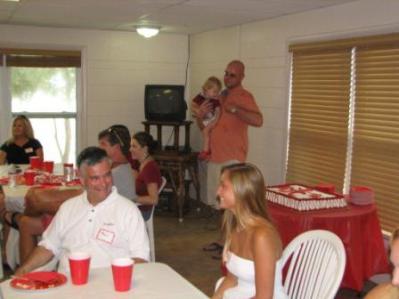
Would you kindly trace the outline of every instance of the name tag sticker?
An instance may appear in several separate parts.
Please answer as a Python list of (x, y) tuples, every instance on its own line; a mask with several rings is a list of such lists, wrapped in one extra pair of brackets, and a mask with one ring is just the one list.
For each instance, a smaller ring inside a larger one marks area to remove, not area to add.
[(25, 149), (25, 153), (33, 153), (33, 149), (34, 148), (30, 147)]
[(112, 244), (115, 238), (115, 233), (111, 231), (101, 228), (97, 233), (96, 238), (97, 240), (105, 242), (109, 244)]

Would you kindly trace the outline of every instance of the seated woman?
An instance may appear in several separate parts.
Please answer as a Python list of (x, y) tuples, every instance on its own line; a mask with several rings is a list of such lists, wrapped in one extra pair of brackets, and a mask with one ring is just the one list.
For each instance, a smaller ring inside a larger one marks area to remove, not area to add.
[(43, 161), (43, 151), (41, 143), (36, 139), (35, 140), (33, 130), (29, 120), (26, 116), (22, 115), (18, 115), (13, 121), (12, 126), (12, 137), (3, 144), (0, 148), (0, 165), (7, 164), (29, 164), (29, 158), (32, 156), (37, 156)]
[(387, 283), (383, 283), (377, 286), (370, 291), (364, 299), (399, 299), (399, 227), (392, 233), (391, 242), (391, 248), (390, 259), (393, 266), (392, 281)]
[(158, 165), (151, 155), (157, 146), (157, 143), (150, 134), (143, 132), (138, 132), (132, 137), (130, 150), (133, 158), (139, 161), (139, 165), (138, 169), (134, 171), (137, 198), (135, 200), (146, 222), (151, 216), (152, 207), (158, 203), (158, 192), (162, 182), (160, 170)]
[(211, 299), (244, 299), (287, 298), (283, 290), (281, 278), (281, 266), (279, 260), (282, 253), (282, 244), (278, 233), (271, 222), (266, 209), (265, 190), (265, 183), (262, 175), (258, 168), (250, 164), (241, 163), (224, 167), (221, 172), (220, 182), (217, 192), (220, 202), (220, 207), (225, 210), (223, 217), (223, 231), (225, 235), (225, 243), (223, 255), (228, 270), (227, 275), (220, 284)]

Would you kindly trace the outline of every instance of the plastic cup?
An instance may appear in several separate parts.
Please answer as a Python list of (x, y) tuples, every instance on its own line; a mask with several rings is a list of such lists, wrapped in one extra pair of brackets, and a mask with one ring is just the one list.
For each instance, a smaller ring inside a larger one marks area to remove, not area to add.
[(115, 290), (119, 292), (124, 292), (130, 290), (132, 282), (132, 276), (133, 272), (134, 262), (132, 259), (128, 258), (117, 258), (112, 261), (112, 269), (114, 285)]
[(314, 188), (322, 192), (333, 194), (335, 191), (335, 185), (327, 183), (320, 183)]
[(42, 166), (43, 171), (50, 173), (53, 173), (54, 167), (54, 161), (43, 161)]
[(37, 156), (34, 156), (30, 157), (30, 165), (32, 169), (41, 169), (42, 165), (42, 160)]
[(70, 270), (72, 282), (75, 285), (82, 285), (87, 283), (88, 279), (89, 270), (90, 262), (90, 256), (88, 253), (80, 252), (74, 252), (69, 255), (69, 260)]
[(24, 172), (25, 184), (29, 186), (34, 185), (34, 181), (36, 174), (36, 172), (31, 170), (27, 170)]
[(69, 182), (73, 180), (74, 178), (74, 171), (73, 164), (71, 163), (64, 163), (63, 166), (64, 180), (67, 182)]

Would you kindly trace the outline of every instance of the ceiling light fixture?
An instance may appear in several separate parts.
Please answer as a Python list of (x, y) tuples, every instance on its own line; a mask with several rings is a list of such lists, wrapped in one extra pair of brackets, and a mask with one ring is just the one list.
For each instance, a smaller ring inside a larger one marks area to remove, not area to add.
[(159, 32), (160, 31), (160, 27), (143, 25), (138, 25), (140, 26), (136, 26), (136, 30), (138, 34), (146, 38), (150, 38), (157, 35)]

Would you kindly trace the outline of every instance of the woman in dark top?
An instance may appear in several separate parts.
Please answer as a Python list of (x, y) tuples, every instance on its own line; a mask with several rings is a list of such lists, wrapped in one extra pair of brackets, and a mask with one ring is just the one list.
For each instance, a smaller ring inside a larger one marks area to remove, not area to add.
[(0, 148), (0, 166), (6, 163), (11, 164), (29, 164), (29, 158), (32, 156), (37, 156), (43, 161), (43, 151), (41, 143), (36, 139), (34, 137), (33, 130), (30, 122), (28, 118), (23, 115), (18, 115), (14, 120), (12, 126), (12, 137), (3, 144)]
[(152, 206), (157, 204), (158, 200), (158, 191), (162, 181), (160, 170), (158, 165), (151, 155), (156, 147), (157, 146), (157, 142), (153, 140), (152, 136), (145, 132), (138, 132), (132, 137), (130, 150), (132, 155), (132, 158), (139, 161), (139, 166), (137, 170), (134, 170), (137, 199), (135, 200), (142, 213), (144, 220), (148, 220), (151, 215)]

